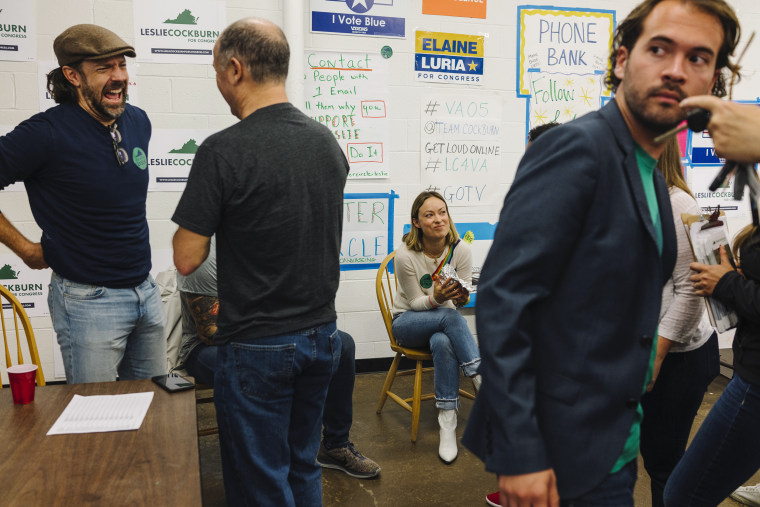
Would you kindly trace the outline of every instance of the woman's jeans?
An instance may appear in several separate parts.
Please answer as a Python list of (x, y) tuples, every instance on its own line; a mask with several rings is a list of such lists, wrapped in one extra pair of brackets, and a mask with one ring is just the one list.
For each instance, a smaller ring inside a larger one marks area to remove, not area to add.
[(465, 320), (456, 310), (449, 308), (436, 308), (425, 311), (406, 311), (394, 319), (392, 326), (393, 335), (400, 346), (414, 348), (429, 347), (433, 357), (436, 407), (440, 409), (458, 409), (459, 373), (460, 366), (465, 376), (472, 377), (477, 373), (480, 362), (478, 347)]
[(746, 383), (737, 373), (733, 378), (705, 420), (682, 459), (671, 475), (665, 487), (664, 498), (665, 506), (716, 506), (754, 474), (760, 466), (760, 387)]
[(650, 476), (652, 503), (653, 507), (663, 507), (663, 491), (668, 478), (685, 452), (693, 421), (701, 404), (706, 389), (719, 372), (719, 350), (717, 333), (713, 332), (710, 338), (698, 348), (687, 352), (671, 352), (666, 355), (661, 367), (659, 375), (652, 391), (645, 394), (641, 402), (644, 416), (641, 425), (641, 445), (640, 449), (645, 469)]

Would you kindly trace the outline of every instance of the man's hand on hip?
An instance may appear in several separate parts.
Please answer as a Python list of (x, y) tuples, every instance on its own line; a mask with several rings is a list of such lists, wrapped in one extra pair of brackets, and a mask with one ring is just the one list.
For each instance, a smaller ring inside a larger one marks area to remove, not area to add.
[(501, 504), (506, 507), (559, 507), (559, 497), (556, 485), (556, 477), (552, 468), (538, 472), (513, 476), (499, 475), (498, 482)]
[(33, 243), (31, 241), (20, 256), (27, 266), (33, 269), (44, 269), (49, 267), (44, 258), (43, 251), (41, 243)]

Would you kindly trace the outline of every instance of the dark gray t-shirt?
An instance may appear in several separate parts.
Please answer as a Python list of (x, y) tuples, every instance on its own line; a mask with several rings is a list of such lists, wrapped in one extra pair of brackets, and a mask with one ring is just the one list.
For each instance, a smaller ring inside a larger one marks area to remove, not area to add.
[(218, 342), (223, 343), (231, 339), (243, 340), (286, 333), (334, 321), (336, 317), (334, 302), (339, 280), (339, 258), (342, 228), (343, 191), (349, 168), (348, 163), (332, 133), (287, 102), (260, 109), (234, 125), (206, 139), (195, 156), (186, 188), (172, 219), (177, 225), (207, 237), (217, 234), (218, 289), (220, 302)]

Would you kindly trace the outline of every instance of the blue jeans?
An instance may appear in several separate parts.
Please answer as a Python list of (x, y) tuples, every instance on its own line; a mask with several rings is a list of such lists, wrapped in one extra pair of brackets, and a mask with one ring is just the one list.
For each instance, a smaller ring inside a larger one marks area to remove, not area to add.
[(309, 329), (246, 341), (234, 341), (218, 346), (217, 369), (214, 379), (214, 398), (217, 414), (226, 499), (229, 505), (304, 506), (321, 506), (321, 468), (316, 462), (320, 439), (322, 412), (329, 382), (339, 360), (340, 339), (334, 322)]
[(477, 374), (480, 359), (478, 347), (464, 318), (456, 310), (449, 308), (437, 308), (425, 311), (406, 311), (394, 319), (392, 326), (393, 335), (398, 343), (403, 346), (413, 348), (429, 347), (432, 353), (434, 366), (434, 380), (436, 407), (440, 409), (454, 409), (458, 407), (459, 373), (460, 366), (465, 376), (471, 377)]
[(693, 422), (701, 403), (706, 389), (719, 372), (719, 350), (717, 333), (715, 333), (699, 348), (686, 352), (667, 354), (663, 362), (657, 379), (652, 391), (644, 395), (641, 402), (644, 416), (641, 425), (641, 453), (645, 468), (650, 477), (652, 502), (653, 507), (663, 507), (663, 493), (667, 480), (685, 451)]
[(637, 479), (637, 461), (635, 458), (618, 471), (607, 476), (603, 482), (590, 491), (574, 499), (561, 499), (560, 506), (566, 507), (634, 507), (634, 501), (633, 495), (635, 483)]
[(186, 371), (194, 378), (196, 382), (210, 386), (214, 386), (214, 374), (216, 367), (218, 348), (215, 346), (206, 345), (205, 343), (200, 343), (188, 354), (183, 366)]
[(665, 506), (716, 506), (754, 474), (760, 467), (760, 387), (746, 383), (737, 373), (709, 413), (680, 462), (671, 475), (664, 492)]
[[(352, 423), (352, 398), (355, 379), (355, 343), (353, 339), (348, 333), (338, 330), (341, 343), (341, 353), (338, 367), (333, 375), (328, 388), (322, 421), (323, 427), (323, 442), (328, 449), (346, 446), (349, 442), (349, 434)], [(183, 367), (200, 383), (213, 386), (217, 359), (217, 347), (200, 343), (190, 352)]]
[(348, 333), (338, 330), (341, 343), (341, 354), (337, 369), (333, 375), (328, 388), (322, 421), (323, 427), (323, 442), (326, 448), (330, 449), (346, 446), (349, 442), (349, 433), (352, 423), (352, 400), (355, 378), (355, 343), (353, 339)]
[(77, 283), (53, 273), (49, 288), (48, 303), (54, 328), (62, 355), (67, 382), (74, 383), (112, 381), (118, 378), (124, 380), (148, 378), (166, 373), (166, 341), (164, 335), (164, 311), (159, 290), (151, 275), (137, 287), (117, 289)]

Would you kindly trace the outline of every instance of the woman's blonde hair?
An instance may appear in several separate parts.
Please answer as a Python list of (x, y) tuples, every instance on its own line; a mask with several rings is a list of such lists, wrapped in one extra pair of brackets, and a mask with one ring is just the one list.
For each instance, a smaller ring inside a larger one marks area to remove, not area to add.
[(439, 199), (444, 202), (449, 220), (449, 231), (446, 238), (446, 245), (451, 245), (459, 239), (459, 236), (453, 221), (449, 213), (448, 207), (446, 202), (442, 195), (434, 191), (424, 191), (415, 198), (411, 210), (411, 231), (401, 238), (409, 249), (415, 251), (423, 251), (423, 242), (422, 244), (423, 235), (418, 227), (414, 226), (414, 219), (419, 220), (419, 211), (426, 200), (432, 197)]
[(740, 260), (740, 251), (743, 245), (749, 240), (753, 237), (758, 230), (758, 226), (752, 225), (754, 224), (749, 224), (737, 233), (733, 241), (732, 252), (734, 259)]
[(658, 161), (658, 166), (665, 179), (668, 188), (672, 187), (676, 187), (684, 191), (693, 197), (695, 197), (684, 180), (683, 175), (681, 161), (681, 154), (679, 144), (677, 139), (674, 135), (668, 141)]

